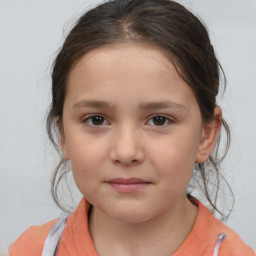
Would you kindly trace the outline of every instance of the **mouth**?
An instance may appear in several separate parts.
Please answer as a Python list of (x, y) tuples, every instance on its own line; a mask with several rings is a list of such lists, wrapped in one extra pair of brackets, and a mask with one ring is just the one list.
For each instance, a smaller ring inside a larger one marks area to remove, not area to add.
[(136, 178), (131, 178), (127, 179), (121, 178), (115, 178), (117, 179), (113, 179), (105, 181), (105, 183), (106, 183), (112, 187), (112, 188), (118, 192), (125, 193), (129, 193), (136, 192), (149, 186), (149, 185), (153, 183), (151, 182)]

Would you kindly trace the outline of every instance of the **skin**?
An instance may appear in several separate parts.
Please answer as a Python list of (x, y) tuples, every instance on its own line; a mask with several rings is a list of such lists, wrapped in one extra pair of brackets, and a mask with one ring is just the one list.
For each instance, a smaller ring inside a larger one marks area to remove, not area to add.
[[(213, 149), (221, 123), (221, 111), (219, 107), (215, 108), (214, 119), (205, 125), (202, 121), (200, 110), (192, 90), (178, 74), (172, 64), (160, 50), (155, 48), (135, 45), (111, 45), (93, 50), (82, 57), (72, 69), (69, 76), (63, 112), (61, 143), (64, 157), (71, 162), (74, 178), (80, 191), (93, 206), (89, 224), (90, 232), (96, 249), (99, 255), (169, 255), (178, 249), (190, 232), (194, 224), (197, 214), (197, 207), (186, 198), (186, 190), (192, 175), (195, 162), (203, 162), (207, 160)], [(115, 190), (107, 181), (116, 178), (132, 178), (140, 178), (148, 184), (135, 192), (125, 193)], [(157, 108), (143, 109), (138, 106), (142, 103), (167, 101), (171, 102), (170, 108)], [(104, 101), (110, 103), (110, 108), (95, 106), (89, 108), (84, 102), (89, 100), (95, 100)], [(98, 114), (99, 120), (89, 117), (93, 114)], [(153, 115), (161, 116), (159, 122)]]

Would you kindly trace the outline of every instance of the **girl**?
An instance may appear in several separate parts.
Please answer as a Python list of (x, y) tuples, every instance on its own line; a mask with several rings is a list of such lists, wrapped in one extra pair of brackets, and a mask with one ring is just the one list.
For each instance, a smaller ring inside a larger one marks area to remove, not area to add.
[[(206, 29), (196, 17), (178, 3), (168, 0), (110, 0), (84, 14), (70, 32), (55, 60), (52, 75), (52, 102), (47, 121), (48, 135), (54, 145), (62, 149), (62, 157), (53, 176), (53, 193), (55, 201), (61, 206), (57, 194), (57, 185), (67, 171), (67, 163), (70, 162), (73, 175), (77, 186), (84, 196), (77, 208), (71, 215), (51, 221), (43, 225), (29, 228), (10, 248), (10, 256), (24, 255), (63, 256), (71, 255), (110, 256), (150, 255), (165, 256), (169, 255), (180, 256), (218, 255), (222, 256), (255, 255), (254, 251), (241, 240), (237, 234), (215, 218), (205, 206), (190, 194), (188, 188), (191, 178), (201, 177), (205, 195), (213, 210), (222, 213), (216, 204), (219, 179), (219, 164), (222, 158), (218, 153), (221, 125), (225, 129), (229, 143), (229, 129), (222, 116), (221, 108), (216, 105), (216, 97), (218, 93), (221, 68), (216, 58)], [(216, 180), (215, 192), (209, 187), (212, 174)]]

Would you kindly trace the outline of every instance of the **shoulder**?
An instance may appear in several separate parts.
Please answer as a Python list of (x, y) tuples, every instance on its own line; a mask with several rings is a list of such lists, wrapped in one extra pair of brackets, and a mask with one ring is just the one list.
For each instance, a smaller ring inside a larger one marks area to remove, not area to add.
[(256, 255), (253, 249), (245, 243), (237, 233), (226, 225), (217, 219), (213, 216), (212, 215), (212, 219), (211, 223), (212, 225), (211, 229), (213, 234), (219, 233), (223, 233), (227, 236), (221, 244), (219, 251), (219, 255), (222, 256), (238, 256), (243, 255), (250, 256), (254, 256)]
[(25, 256), (23, 255), (30, 256), (35, 256), (39, 255), (41, 256), (44, 245), (44, 243), (49, 232), (54, 224), (57, 220), (58, 219), (54, 219), (54, 220), (48, 222), (40, 226), (32, 226), (27, 229), (10, 247), (9, 250), (10, 256)]
[(208, 237), (215, 240), (217, 243), (217, 238), (219, 234), (223, 233), (225, 234), (225, 238), (221, 244), (219, 250), (219, 256), (238, 256), (242, 255), (251, 256), (256, 256), (256, 255), (253, 249), (244, 242), (237, 233), (215, 217), (209, 212), (210, 217), (209, 218), (209, 222)]

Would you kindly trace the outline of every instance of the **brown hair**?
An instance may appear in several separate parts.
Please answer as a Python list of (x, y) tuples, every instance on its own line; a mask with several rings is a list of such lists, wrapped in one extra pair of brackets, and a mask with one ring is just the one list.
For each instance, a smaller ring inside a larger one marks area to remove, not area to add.
[[(180, 75), (192, 89), (199, 105), (203, 122), (209, 122), (213, 118), (220, 81), (220, 75), (223, 74), (225, 89), (226, 83), (225, 75), (215, 55), (207, 29), (197, 17), (181, 5), (173, 1), (167, 0), (110, 0), (101, 4), (82, 15), (68, 35), (53, 64), (52, 77), (52, 101), (47, 119), (47, 129), (50, 140), (59, 152), (61, 157), (60, 161), (54, 172), (52, 180), (52, 194), (55, 201), (60, 208), (64, 209), (59, 200), (57, 186), (68, 171), (65, 167), (67, 163), (61, 154), (59, 143), (59, 133), (58, 124), (61, 123), (67, 81), (71, 68), (82, 56), (91, 50), (101, 46), (118, 43), (131, 43), (155, 46), (162, 50), (174, 65)], [(226, 132), (226, 144), (221, 156), (219, 153), (220, 133), (216, 144), (215, 149), (206, 163), (196, 164), (193, 176), (198, 183), (210, 205), (224, 217), (223, 213), (217, 206), (217, 199), (221, 180), (220, 163), (226, 155), (230, 144), (230, 132), (227, 123), (222, 119), (222, 130)], [(187, 197), (191, 197), (189, 192)], [(232, 195), (232, 191), (228, 185)]]

